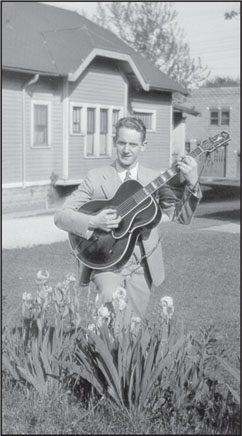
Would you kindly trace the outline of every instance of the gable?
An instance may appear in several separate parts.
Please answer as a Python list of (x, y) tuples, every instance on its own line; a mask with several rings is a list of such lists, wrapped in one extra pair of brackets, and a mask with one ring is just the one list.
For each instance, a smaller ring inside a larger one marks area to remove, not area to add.
[(79, 14), (36, 2), (4, 2), (2, 7), (3, 13), (3, 37), (2, 64), (5, 69), (20, 70), (60, 76), (68, 76), (69, 80), (75, 81), (79, 75), (97, 55), (113, 59), (118, 59), (125, 62), (131, 72), (135, 74), (143, 89), (147, 91), (153, 89), (182, 92), (180, 93), (188, 94), (180, 85), (163, 73), (150, 62), (126, 44), (113, 33), (92, 22)]

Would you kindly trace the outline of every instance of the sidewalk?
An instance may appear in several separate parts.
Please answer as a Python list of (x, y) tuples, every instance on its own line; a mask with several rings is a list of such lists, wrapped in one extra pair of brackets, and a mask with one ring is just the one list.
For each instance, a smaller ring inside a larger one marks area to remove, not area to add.
[(54, 223), (54, 213), (43, 214), (45, 213), (40, 213), (37, 215), (16, 217), (12, 214), (8, 215), (2, 217), (2, 249), (9, 249), (26, 247), (30, 247), (34, 245), (49, 244), (56, 242), (68, 240), (68, 233), (57, 228)]
[[(50, 209), (36, 210), (3, 214), (2, 219), (2, 249), (9, 249), (27, 247), (43, 244), (49, 244), (68, 240), (68, 236), (67, 232), (61, 230), (56, 227), (54, 223), (54, 218), (55, 208)], [(196, 224), (199, 229), (235, 233), (240, 233), (240, 228), (239, 219), (236, 212), (236, 220), (233, 212), (240, 211), (240, 198), (238, 192), (239, 184), (234, 188), (230, 183), (227, 187), (223, 186), (212, 189), (209, 186), (207, 191), (205, 188), (203, 198), (195, 215)]]

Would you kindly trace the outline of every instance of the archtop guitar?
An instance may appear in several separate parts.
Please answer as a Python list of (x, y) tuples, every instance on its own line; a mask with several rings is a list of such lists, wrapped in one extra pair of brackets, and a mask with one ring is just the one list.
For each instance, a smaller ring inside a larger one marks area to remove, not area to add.
[[(107, 208), (114, 208), (122, 219), (118, 227), (109, 232), (95, 229), (90, 239), (86, 239), (69, 232), (69, 241), (74, 254), (79, 261), (86, 266), (92, 269), (103, 270), (110, 268), (114, 270), (123, 267), (127, 262), (131, 256), (142, 228), (152, 228), (157, 225), (161, 218), (161, 211), (154, 197), (155, 192), (157, 191), (170, 180), (179, 172), (175, 163), (169, 169), (161, 174), (145, 187), (135, 180), (127, 180), (121, 185), (112, 199), (106, 200), (93, 200), (81, 206), (78, 212), (90, 215), (94, 215)], [(205, 153), (212, 153), (220, 147), (228, 144), (231, 139), (230, 135), (227, 131), (223, 131), (218, 134), (204, 141), (188, 155), (196, 158)]]

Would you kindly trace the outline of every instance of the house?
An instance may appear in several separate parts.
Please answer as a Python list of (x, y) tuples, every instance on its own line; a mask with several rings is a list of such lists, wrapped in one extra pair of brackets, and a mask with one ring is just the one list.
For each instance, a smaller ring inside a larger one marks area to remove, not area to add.
[[(215, 135), (224, 130), (228, 131), (232, 139), (227, 147), (222, 147), (209, 156), (203, 171), (203, 176), (211, 178), (225, 178), (240, 179), (240, 86), (230, 86), (228, 87), (205, 87), (197, 89), (192, 92), (191, 96), (187, 98), (188, 105), (194, 105), (199, 112), (199, 116), (195, 117), (188, 115), (186, 121), (186, 148), (188, 152), (200, 142)], [(200, 168), (203, 167), (205, 154), (200, 159)]]
[[(69, 11), (37, 2), (3, 2), (2, 7), (2, 94), (3, 116), (2, 120), (3, 194), (3, 211), (25, 207), (49, 207), (50, 186), (77, 186), (90, 168), (106, 165), (114, 159), (115, 153), (113, 142), (114, 125), (121, 116), (133, 115), (142, 119), (146, 125), (148, 145), (147, 150), (143, 155), (143, 164), (165, 171), (173, 161), (172, 134), (174, 123), (172, 103), (172, 93), (177, 92), (187, 95), (183, 88), (113, 34), (75, 12)], [(184, 108), (176, 108), (178, 114), (176, 128), (184, 130), (182, 118)], [(185, 136), (180, 149), (185, 147)]]

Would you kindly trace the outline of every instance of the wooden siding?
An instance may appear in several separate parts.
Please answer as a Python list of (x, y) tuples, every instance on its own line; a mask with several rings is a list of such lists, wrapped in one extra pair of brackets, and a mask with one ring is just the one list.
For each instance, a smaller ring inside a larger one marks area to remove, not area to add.
[(22, 139), (23, 135), (22, 128), (22, 91), (21, 91), (23, 80), (21, 77), (17, 77), (13, 80), (13, 75), (3, 72), (2, 79), (2, 183), (11, 183), (22, 182)]
[[(53, 172), (59, 176), (62, 176), (62, 146), (63, 142), (62, 111), (62, 104), (61, 100), (62, 90), (62, 82), (57, 79), (45, 78), (41, 78), (31, 89), (31, 94), (27, 94), (26, 99), (26, 171), (26, 181), (34, 181), (49, 180), (52, 173)], [(50, 122), (51, 126), (51, 140), (50, 147), (37, 148), (32, 146), (31, 141), (31, 101), (50, 102), (51, 120)]]
[[(70, 102), (97, 104), (111, 106), (120, 106), (124, 109), (125, 101), (125, 81), (123, 77), (113, 61), (105, 60), (100, 61), (95, 60), (80, 77), (76, 83), (70, 83), (69, 88)], [(116, 155), (115, 150), (112, 148), (112, 157), (106, 158), (84, 158), (84, 136), (69, 135), (69, 179), (80, 179), (86, 174), (89, 169), (110, 164)]]
[[(63, 128), (62, 123), (62, 80), (47, 78), (40, 78), (38, 82), (26, 89), (24, 98), (22, 89), (34, 75), (28, 75), (3, 72), (3, 126), (2, 145), (3, 167), (3, 183), (15, 183), (48, 181), (52, 172), (62, 177), (62, 152), (63, 136), (62, 132)], [(31, 145), (31, 102), (35, 100), (51, 103), (51, 143), (49, 148), (33, 148)], [(23, 172), (23, 98), (25, 102), (25, 178)]]
[(143, 109), (152, 111), (156, 111), (156, 132), (147, 132), (147, 148), (142, 154), (141, 159), (141, 163), (145, 166), (162, 170), (166, 170), (170, 165), (170, 145), (171, 137), (170, 139), (171, 121), (171, 93), (148, 93), (140, 92), (137, 94), (132, 94), (130, 97), (130, 106), (129, 110), (131, 115), (133, 109), (136, 108), (141, 110)]

